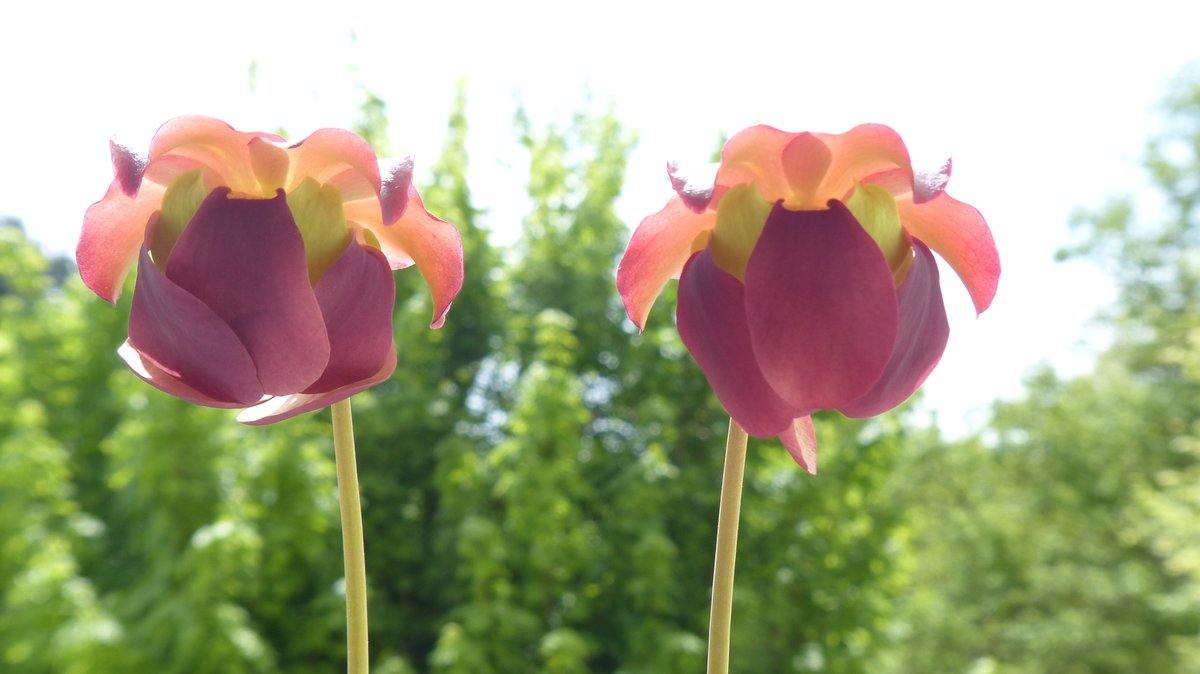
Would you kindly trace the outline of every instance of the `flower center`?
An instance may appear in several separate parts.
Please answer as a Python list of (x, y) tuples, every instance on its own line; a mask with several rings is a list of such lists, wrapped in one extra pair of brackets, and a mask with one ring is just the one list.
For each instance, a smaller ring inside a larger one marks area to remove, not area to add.
[[(721, 198), (717, 206), (717, 219), (709, 240), (714, 261), (722, 269), (744, 282), (746, 266), (774, 205), (763, 197), (756, 183), (740, 183), (730, 188)], [(898, 209), (892, 195), (883, 186), (858, 184), (845, 202), (846, 206), (879, 247), (892, 274), (896, 288), (902, 283), (912, 262), (913, 250), (911, 239), (901, 226)]]
[[(303, 239), (310, 281), (314, 287), (325, 272), (343, 253), (350, 240), (350, 233), (345, 219), (342, 195), (336, 187), (328, 184), (323, 185), (312, 178), (306, 178), (296, 188), (286, 195), (289, 210)], [(180, 174), (167, 188), (151, 236), (151, 258), (159, 268), (165, 270), (172, 249), (211, 190), (204, 182), (204, 169), (197, 169)], [(260, 200), (264, 197), (233, 192), (230, 199)]]

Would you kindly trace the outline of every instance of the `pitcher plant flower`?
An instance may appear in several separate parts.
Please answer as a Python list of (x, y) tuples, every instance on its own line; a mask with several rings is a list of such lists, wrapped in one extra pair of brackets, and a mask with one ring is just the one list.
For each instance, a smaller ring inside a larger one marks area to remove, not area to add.
[(618, 268), (617, 284), (629, 318), (642, 330), (653, 304), (669, 279), (679, 278), (677, 324), (682, 339), (730, 416), (717, 525), (708, 647), (708, 674), (728, 674), (736, 546), (747, 436), (778, 436), (795, 460), (807, 471), (816, 472), (817, 452), (811, 414), (835, 409), (850, 417), (871, 417), (901, 404), (920, 386), (943, 354), (949, 332), (933, 250), (940, 254), (963, 280), (979, 314), (987, 309), (995, 294), (1001, 267), (989, 228), (977, 210), (945, 194), (951, 163), (930, 174), (914, 172), (906, 146), (893, 130), (883, 125), (860, 125), (843, 134), (789, 133), (767, 126), (754, 126), (734, 135), (724, 146), (720, 162), (700, 177), (668, 163), (668, 175), (677, 194), (658, 212), (645, 218), (636, 229)]
[(688, 175), (671, 163), (667, 170), (676, 195), (658, 212), (641, 221), (620, 263), (616, 281), (629, 317), (642, 330), (654, 300), (670, 278), (679, 278), (677, 324), (682, 339), (731, 417), (753, 437), (778, 436), (803, 468), (816, 472), (816, 449), (810, 415), (818, 410), (837, 410), (850, 417), (870, 417), (898, 406), (921, 385), (943, 354), (949, 333), (934, 251), (961, 277), (979, 314), (988, 308), (997, 289), (1000, 261), (988, 226), (977, 210), (944, 192), (952, 169), (949, 161), (932, 173), (915, 172), (901, 137), (887, 126), (869, 124), (841, 134), (789, 133), (764, 125), (745, 129), (726, 142), (719, 163), (703, 177)]
[(414, 265), (423, 275), (434, 297), (432, 327), (440, 327), (463, 280), (463, 254), (457, 229), (427, 212), (412, 181), (413, 160), (380, 161), (365, 140), (344, 129), (322, 129), (291, 145), (275, 134), (237, 131), (218, 119), (190, 115), (170, 120), (157, 131), (145, 156), (113, 141), (110, 146), (115, 176), (103, 198), (87, 210), (76, 255), (84, 283), (100, 297), (115, 303), (130, 268), (138, 266), (127, 339), (118, 352), (136, 375), (160, 390), (199, 405), (244, 409), (238, 420), (254, 424), (269, 423), (332, 404), (387, 379), (397, 366), (392, 327), (395, 287), (391, 271)]

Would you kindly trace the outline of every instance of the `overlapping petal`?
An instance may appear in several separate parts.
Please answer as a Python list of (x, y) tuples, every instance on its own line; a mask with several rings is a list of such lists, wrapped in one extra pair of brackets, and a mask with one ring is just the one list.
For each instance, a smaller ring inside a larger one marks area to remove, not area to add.
[[(283, 138), (271, 133), (237, 131), (224, 122), (213, 118), (193, 115), (173, 118), (158, 129), (150, 145), (149, 162), (151, 167), (164, 157), (184, 158), (204, 167), (215, 182), (228, 187), (237, 193), (262, 194), (254, 169), (249, 145), (255, 139), (281, 143)], [(270, 195), (280, 186), (269, 186), (265, 195)]]
[(904, 282), (898, 290), (899, 327), (891, 356), (880, 377), (869, 391), (856, 400), (839, 406), (839, 411), (850, 417), (864, 418), (877, 415), (900, 405), (919, 388), (941, 358), (949, 337), (949, 327), (942, 297), (936, 261), (928, 248), (919, 241), (914, 241), (915, 257)]
[(238, 415), (238, 421), (250, 425), (263, 425), (277, 422), (294, 416), (326, 407), (372, 387), (388, 379), (395, 370), (397, 363), (396, 351), (394, 345), (390, 349), (385, 361), (378, 371), (369, 378), (326, 393), (300, 393), (270, 398), (257, 405), (248, 408)]
[(272, 396), (302, 391), (319, 378), (329, 360), (330, 346), (321, 311), (309, 282), (303, 242), (281, 191), (274, 200), (231, 198), (227, 188), (214, 191), (201, 206), (175, 245), (166, 269), (166, 277), (212, 309), (238, 336), (253, 360), (264, 392)]
[(122, 284), (136, 260), (150, 219), (160, 205), (165, 188), (180, 174), (199, 168), (207, 169), (205, 179), (212, 184), (222, 184), (236, 190), (257, 191), (247, 146), (252, 139), (281, 140), (274, 134), (237, 132), (224, 122), (202, 116), (186, 116), (172, 119), (159, 128), (152, 140), (148, 154), (144, 156), (125, 145), (114, 141), (110, 145), (114, 169), (114, 180), (105, 196), (87, 210), (76, 255), (83, 281), (96, 294), (113, 303), (119, 298)]
[(705, 249), (693, 256), (684, 268), (680, 281), (677, 317), (678, 328), (682, 340), (697, 362), (717, 396), (730, 414), (750, 434), (762, 437), (776, 435), (784, 431), (797, 415), (797, 410), (777, 394), (764, 376), (752, 345), (743, 299), (744, 291), (742, 283), (716, 265), (709, 250)]
[(247, 146), (252, 171), (262, 191), (269, 194), (287, 185), (290, 166), (290, 159), (286, 150), (278, 143), (267, 140), (261, 137), (255, 137), (250, 140)]
[(380, 198), (381, 182), (377, 157), (369, 144), (358, 135), (342, 129), (324, 128), (316, 131), (287, 149), (290, 160), (289, 182), (285, 187), (289, 192), (305, 179), (310, 178), (320, 183), (331, 183), (340, 190), (347, 201), (369, 198)]
[(227, 400), (223, 397), (214, 397), (203, 393), (180, 378), (179, 374), (168, 371), (140, 352), (127, 340), (116, 350), (119, 356), (134, 374), (147, 383), (163, 392), (194, 404), (217, 408), (238, 408), (250, 403), (245, 403)]
[(912, 184), (913, 174), (909, 152), (899, 135), (889, 127), (878, 124), (862, 124), (842, 134), (817, 134), (830, 149), (832, 160), (820, 188), (820, 194), (827, 199), (844, 199), (863, 177), (887, 170), (898, 170), (907, 177), (907, 183)]
[(754, 353), (763, 366), (763, 374), (775, 392), (802, 414), (835, 408), (864, 394), (876, 381), (890, 357), (896, 339), (899, 317), (891, 273), (877, 245), (840, 201), (831, 201), (826, 211), (791, 211), (778, 204), (768, 218), (759, 243), (746, 268), (745, 311)]
[(809, 133), (789, 133), (764, 125), (751, 127), (736, 134), (726, 143), (715, 183), (727, 188), (740, 183), (755, 183), (767, 199), (784, 199), (787, 206), (794, 209), (818, 207), (830, 198), (844, 199), (862, 177), (885, 170), (898, 169), (906, 173), (911, 185), (913, 174), (907, 149), (898, 134), (887, 126), (866, 123), (841, 134)]
[(783, 198), (789, 193), (789, 186), (782, 164), (783, 151), (796, 135), (765, 125), (757, 125), (739, 132), (729, 139), (723, 148), (721, 166), (717, 173), (716, 184), (730, 186), (742, 183), (756, 183), (763, 196), (772, 201)]
[(143, 246), (130, 316), (128, 344), (139, 357), (127, 352), (122, 355), (132, 369), (149, 383), (167, 392), (195, 403), (211, 405), (218, 403), (238, 407), (254, 404), (263, 397), (263, 388), (257, 376), (253, 359), (230, 325), (201, 300), (169, 279), (150, 259), (148, 250)]
[(352, 240), (344, 253), (329, 269), (315, 289), (315, 294), (324, 319), (330, 345), (330, 359), (320, 378), (305, 389), (304, 394), (335, 390), (369, 378), (377, 372), (393, 346), (392, 314), (395, 300), (395, 285), (389, 265), (381, 252)]

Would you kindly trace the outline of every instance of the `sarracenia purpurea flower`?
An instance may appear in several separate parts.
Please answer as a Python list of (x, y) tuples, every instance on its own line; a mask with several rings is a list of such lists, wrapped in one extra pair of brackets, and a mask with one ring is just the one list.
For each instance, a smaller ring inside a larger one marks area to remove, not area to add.
[(132, 266), (138, 265), (127, 340), (118, 352), (133, 371), (152, 386), (191, 402), (212, 407), (245, 408), (238, 419), (247, 423), (269, 423), (335, 403), (388, 378), (397, 366), (392, 324), (395, 288), (392, 270), (416, 265), (433, 294), (433, 327), (440, 327), (463, 281), (463, 253), (457, 229), (427, 212), (412, 181), (412, 158), (381, 162), (366, 141), (348, 130), (320, 129), (294, 145), (274, 134), (239, 132), (217, 119), (191, 115), (170, 120), (158, 130), (144, 156), (116, 142), (110, 143), (115, 176), (104, 197), (87, 210), (76, 255), (84, 283), (103, 299), (115, 301)]
[(961, 277), (979, 314), (988, 308), (995, 294), (1001, 270), (990, 229), (978, 210), (947, 195), (951, 163), (929, 174), (914, 172), (907, 148), (897, 133), (883, 125), (860, 125), (843, 134), (789, 133), (764, 125), (744, 129), (725, 144), (719, 164), (703, 178), (685, 175), (672, 163), (667, 170), (676, 194), (663, 209), (640, 222), (620, 263), (616, 281), (630, 319), (643, 329), (651, 306), (669, 279), (679, 278), (677, 322), (680, 335), (733, 420), (754, 437), (779, 436), (796, 460), (809, 471), (816, 470), (816, 447), (810, 415), (818, 410), (837, 410), (850, 417), (870, 417), (899, 405), (919, 387), (942, 356), (949, 332), (933, 250)]

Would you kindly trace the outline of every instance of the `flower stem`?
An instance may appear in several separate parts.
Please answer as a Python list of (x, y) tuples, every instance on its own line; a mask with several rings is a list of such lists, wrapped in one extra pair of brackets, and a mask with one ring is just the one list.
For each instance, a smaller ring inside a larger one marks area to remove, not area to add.
[(350, 400), (346, 399), (331, 405), (332, 413), (335, 457), (342, 528), (345, 571), (345, 590), (347, 613), (347, 674), (367, 674), (369, 666), (367, 606), (366, 595), (367, 589), (363, 532)]
[(728, 433), (719, 510), (714, 568), (708, 649), (708, 674), (729, 674), (729, 647), (736, 551), (747, 440), (747, 433), (731, 418)]

